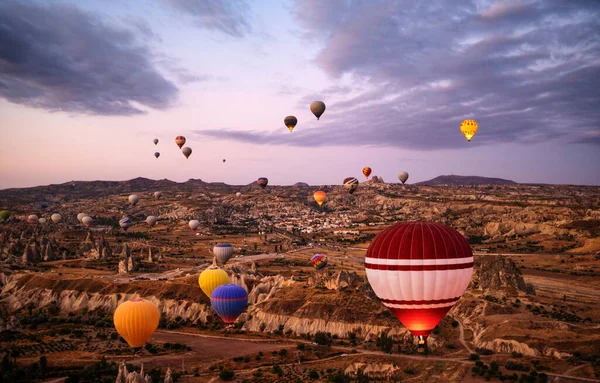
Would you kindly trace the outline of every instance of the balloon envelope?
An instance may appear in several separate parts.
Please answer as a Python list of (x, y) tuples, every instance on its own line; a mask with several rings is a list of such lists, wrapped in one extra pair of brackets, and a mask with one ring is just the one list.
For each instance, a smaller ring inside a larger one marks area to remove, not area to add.
[(213, 253), (216, 258), (216, 260), (222, 264), (224, 264), (230, 259), (234, 252), (234, 249), (232, 245), (228, 243), (219, 243), (213, 247)]
[(192, 149), (189, 147), (184, 147), (182, 150), (183, 155), (187, 158), (185, 159), (189, 158), (189, 157), (192, 153)]
[(113, 319), (115, 328), (121, 337), (126, 340), (130, 347), (139, 348), (143, 346), (151, 337), (157, 328), (160, 320), (160, 313), (156, 305), (148, 301), (141, 299), (133, 299), (118, 306), (114, 313)]
[(209, 299), (213, 291), (213, 290), (222, 285), (230, 283), (228, 275), (224, 270), (219, 268), (215, 266), (211, 266), (203, 271), (200, 275), (198, 281), (200, 287)]
[(39, 218), (38, 222), (41, 224), (45, 224), (47, 221), (47, 219), (42, 217), (43, 218)]
[(245, 311), (248, 301), (248, 295), (245, 289), (240, 286), (233, 284), (225, 284), (216, 288), (211, 295), (211, 303), (213, 308), (225, 323), (228, 324), (234, 323), (241, 313)]
[(355, 192), (358, 187), (359, 183), (359, 181), (354, 177), (348, 177), (344, 179), (343, 183), (346, 190), (351, 194)]
[(385, 306), (389, 308), (408, 330), (416, 336), (422, 336), (426, 338), (448, 311), (460, 298), (470, 281), (473, 268), (473, 255), (467, 240), (455, 230), (445, 225), (429, 222), (403, 222), (390, 227), (380, 232), (369, 245), (365, 260), (365, 265), (367, 277), (374, 291)]
[(86, 216), (82, 218), (82, 223), (87, 227), (89, 227), (93, 221), (91, 217), (87, 216)]
[(471, 119), (466, 119), (461, 123), (460, 128), (460, 129), (463, 134), (467, 139), (470, 143), (472, 137), (473, 137), (478, 129), (478, 125), (476, 121)]
[(398, 179), (404, 184), (408, 178), (409, 176), (407, 172), (403, 171), (398, 174)]
[(127, 231), (128, 227), (132, 226), (132, 222), (130, 218), (128, 217), (123, 217), (123, 218), (119, 220), (119, 226), (126, 231)]
[(148, 225), (152, 227), (153, 226), (157, 223), (158, 219), (156, 216), (148, 216), (146, 219), (146, 223), (148, 223)]
[(0, 219), (5, 220), (7, 220), (10, 216), (10, 211), (8, 210), (4, 210), (0, 211)]
[(370, 175), (372, 171), (373, 170), (369, 167), (364, 167), (362, 171), (366, 178), (368, 178)]
[(318, 121), (320, 117), (324, 112), (326, 108), (325, 104), (321, 101), (315, 101), (311, 103), (310, 108), (311, 111), (317, 118)]
[(38, 216), (36, 215), (29, 215), (27, 221), (27, 222), (32, 223), (38, 223)]
[(265, 177), (260, 177), (257, 181), (258, 185), (262, 188), (264, 189), (268, 184), (268, 179)]
[(155, 193), (153, 194), (156, 199), (160, 199), (162, 195), (162, 192), (160, 191), (155, 191), (157, 192), (153, 192)]
[(190, 220), (188, 224), (190, 228), (191, 228), (193, 232), (196, 232), (197, 228), (200, 226), (200, 222), (197, 220)]
[(85, 213), (79, 213), (77, 216), (78, 221), (81, 222), (83, 218), (84, 217), (88, 215)]
[(237, 192), (236, 195), (238, 197), (239, 197), (243, 194), (241, 192)]
[(324, 191), (318, 190), (320, 191), (316, 191), (313, 196), (316, 202), (321, 206), (326, 199), (326, 194)]
[(138, 203), (139, 199), (139, 196), (134, 194), (133, 194), (128, 197), (128, 199), (129, 203), (134, 206)]
[(311, 258), (311, 262), (314, 268), (318, 270), (322, 269), (323, 268), (327, 265), (328, 261), (327, 257), (322, 254), (316, 254), (312, 257)]
[(287, 116), (286, 118), (285, 116), (284, 122), (285, 126), (289, 129), (290, 132), (292, 132), (297, 123), (297, 118), (294, 116)]
[(159, 140), (155, 138), (153, 141), (156, 146), (157, 144), (159, 141)]
[(55, 223), (57, 223), (61, 221), (62, 217), (60, 214), (56, 213), (55, 213), (51, 215), (51, 220)]
[(156, 158), (159, 158), (160, 154), (159, 152), (155, 152), (154, 155)]
[(184, 144), (185, 144), (186, 140), (187, 139), (183, 136), (177, 136), (175, 139), (176, 144), (178, 145), (180, 149), (181, 149)]

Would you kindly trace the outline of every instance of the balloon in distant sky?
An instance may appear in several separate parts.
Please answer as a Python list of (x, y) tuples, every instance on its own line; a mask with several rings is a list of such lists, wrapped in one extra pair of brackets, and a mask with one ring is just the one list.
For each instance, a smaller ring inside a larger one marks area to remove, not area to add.
[(196, 232), (197, 228), (200, 226), (200, 222), (197, 220), (190, 220), (188, 224), (192, 231), (195, 232)]
[(322, 254), (315, 254), (311, 259), (312, 264), (315, 269), (319, 270), (323, 268), (327, 265), (328, 261), (327, 257)]
[(125, 302), (118, 306), (114, 313), (113, 319), (115, 328), (121, 337), (133, 348), (141, 348), (150, 339), (157, 328), (160, 320), (160, 312), (154, 303), (138, 298)]
[(176, 144), (178, 145), (181, 150), (182, 146), (186, 143), (186, 138), (183, 136), (177, 136), (175, 139)]
[(10, 217), (10, 213), (11, 214), (9, 210), (3, 210), (1, 211), (0, 212), (0, 219), (5, 220), (6, 220)]
[(403, 171), (398, 174), (398, 179), (404, 184), (408, 178), (409, 176), (409, 174), (407, 172)]
[(231, 284), (225, 284), (214, 289), (211, 295), (211, 304), (213, 308), (225, 323), (228, 324), (234, 323), (240, 314), (244, 312), (248, 303), (248, 295), (245, 289), (239, 285)]
[(156, 199), (160, 199), (162, 195), (162, 192), (161, 191), (157, 191), (153, 193), (153, 194)]
[(232, 245), (228, 243), (219, 243), (213, 247), (213, 253), (216, 259), (216, 260), (222, 264), (224, 264), (230, 259), (234, 252), (234, 249)]
[(61, 221), (62, 217), (60, 214), (56, 213), (55, 213), (51, 215), (51, 220), (55, 223), (57, 223)]
[(369, 167), (364, 167), (362, 171), (366, 178), (368, 178), (370, 175), (372, 171), (373, 170)]
[(260, 177), (257, 181), (258, 185), (262, 188), (264, 189), (268, 184), (268, 179), (265, 177)]
[(156, 216), (148, 216), (146, 219), (146, 223), (148, 223), (148, 225), (152, 227), (153, 226), (157, 223), (158, 219)]
[(192, 149), (189, 147), (184, 147), (182, 150), (183, 155), (188, 159), (189, 157), (192, 153)]
[(310, 108), (311, 112), (317, 117), (317, 120), (319, 120), (320, 116), (324, 113), (326, 108), (325, 104), (321, 101), (315, 101), (311, 103)]
[(353, 194), (356, 190), (358, 188), (359, 182), (356, 177), (348, 177), (344, 179), (343, 183), (346, 190), (351, 194)]
[(198, 281), (200, 287), (209, 299), (214, 289), (215, 289), (219, 286), (230, 283), (228, 274), (224, 270), (219, 268), (213, 260), (213, 265), (204, 270), (200, 275)]
[(223, 159), (222, 162), (225, 163), (226, 161), (226, 159)]
[(133, 194), (128, 197), (128, 199), (129, 203), (134, 206), (138, 203), (139, 199), (139, 196), (134, 194)]
[(91, 217), (87, 216), (86, 216), (82, 218), (82, 223), (87, 227), (89, 227), (93, 221)]
[(287, 116), (286, 118), (285, 116), (284, 122), (285, 126), (289, 129), (290, 132), (292, 132), (297, 123), (297, 118), (294, 116)]
[(83, 218), (84, 217), (88, 215), (85, 213), (79, 213), (77, 216), (78, 221), (81, 222)]
[(365, 267), (368, 280), (375, 293), (379, 298), (413, 335), (421, 337), (424, 341), (440, 321), (459, 299), (470, 282), (473, 269), (473, 253), (467, 240), (455, 229), (441, 224), (429, 222), (403, 222), (394, 225), (378, 233), (369, 245), (365, 260)]
[(123, 217), (119, 222), (119, 226), (125, 231), (132, 225), (132, 222), (130, 218), (128, 217)]
[(155, 138), (153, 141), (156, 146), (157, 144), (159, 141), (159, 140)]
[(324, 191), (318, 190), (320, 191), (316, 191), (313, 196), (316, 202), (321, 206), (326, 199), (326, 194)]
[(159, 158), (160, 154), (159, 152), (155, 152), (154, 155), (156, 158)]
[(474, 136), (478, 129), (478, 125), (476, 121), (471, 119), (466, 119), (461, 123), (460, 128), (460, 129), (463, 134), (467, 139), (470, 143), (472, 137)]
[(45, 224), (47, 221), (47, 219), (42, 217), (43, 218), (39, 218), (38, 222), (41, 224)]
[(33, 214), (34, 215), (29, 215), (27, 221), (27, 222), (32, 223), (38, 223), (38, 216)]

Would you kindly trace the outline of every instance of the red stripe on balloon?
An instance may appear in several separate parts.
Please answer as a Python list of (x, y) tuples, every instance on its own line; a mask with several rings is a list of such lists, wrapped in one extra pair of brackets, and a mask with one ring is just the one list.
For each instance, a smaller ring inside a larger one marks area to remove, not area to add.
[(449, 303), (458, 301), (461, 297), (457, 297), (455, 298), (450, 298), (435, 300), (418, 300), (420, 301), (415, 300), (405, 301), (401, 300), (381, 299), (380, 300), (384, 303), (390, 304), (413, 305), (437, 304)]
[(391, 265), (379, 264), (365, 263), (365, 267), (368, 269), (378, 270), (393, 271), (429, 271), (452, 270), (456, 270), (463, 269), (472, 268), (474, 263), (470, 261), (470, 263), (457, 264), (441, 265)]

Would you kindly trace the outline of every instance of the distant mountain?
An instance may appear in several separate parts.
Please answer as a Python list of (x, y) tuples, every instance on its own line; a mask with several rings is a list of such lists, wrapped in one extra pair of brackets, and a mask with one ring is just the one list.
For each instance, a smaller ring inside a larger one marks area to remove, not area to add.
[(448, 175), (442, 175), (437, 177), (430, 180), (416, 183), (418, 185), (430, 186), (451, 185), (516, 185), (517, 183), (513, 181), (499, 178), (493, 178), (477, 176), (470, 176)]
[(297, 182), (292, 186), (299, 187), (307, 187), (310, 185), (304, 182)]

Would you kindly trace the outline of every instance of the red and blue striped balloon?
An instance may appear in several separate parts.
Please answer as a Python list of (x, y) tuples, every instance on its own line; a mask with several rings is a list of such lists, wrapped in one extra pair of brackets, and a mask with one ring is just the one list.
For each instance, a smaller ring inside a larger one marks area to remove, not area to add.
[(213, 308), (224, 322), (227, 324), (231, 324), (235, 322), (239, 315), (244, 312), (248, 303), (248, 295), (245, 289), (238, 285), (232, 284), (224, 284), (214, 289), (211, 295), (211, 303)]
[(319, 270), (325, 267), (326, 266), (328, 261), (326, 257), (322, 254), (316, 254), (311, 258), (311, 262), (315, 269)]

